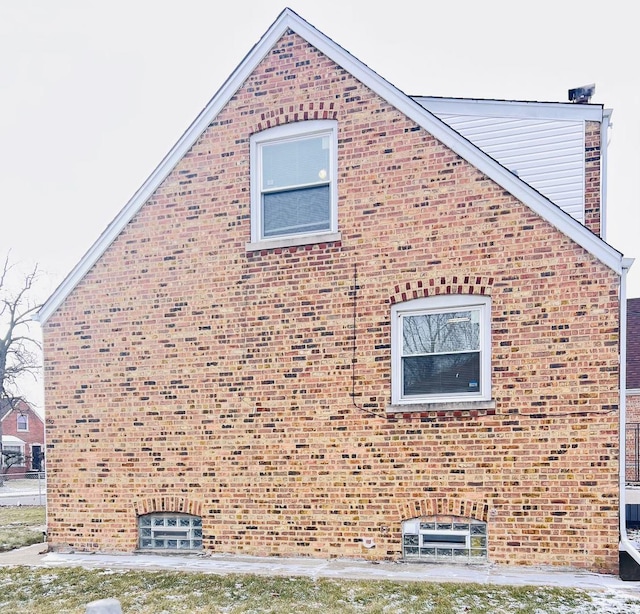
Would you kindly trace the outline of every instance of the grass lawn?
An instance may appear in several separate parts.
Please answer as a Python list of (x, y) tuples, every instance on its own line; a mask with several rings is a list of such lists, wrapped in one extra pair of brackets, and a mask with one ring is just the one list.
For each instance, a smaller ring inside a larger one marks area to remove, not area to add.
[(281, 614), (304, 613), (341, 614), (363, 613), (376, 614), (483, 614), (627, 614), (640, 612), (640, 601), (619, 596), (590, 595), (578, 590), (532, 587), (507, 587), (476, 584), (420, 583), (396, 583), (388, 581), (359, 581), (289, 577), (268, 577), (241, 575), (216, 575), (187, 572), (88, 570), (80, 568), (44, 568), (0, 567), (0, 607), (2, 611), (35, 614), (83, 614), (87, 603), (112, 596), (120, 600), (123, 614), (242, 614), (250, 613)]
[(41, 527), (45, 524), (45, 508), (42, 506), (30, 506), (12, 507), (9, 506), (5, 507), (0, 507), (0, 552), (2, 552), (44, 541)]

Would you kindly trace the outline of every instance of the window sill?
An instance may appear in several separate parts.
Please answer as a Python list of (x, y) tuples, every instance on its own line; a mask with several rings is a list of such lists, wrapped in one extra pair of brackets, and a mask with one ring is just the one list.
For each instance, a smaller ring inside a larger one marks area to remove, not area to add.
[(420, 412), (445, 411), (463, 411), (486, 410), (495, 410), (496, 406), (495, 400), (462, 400), (458, 401), (421, 403), (393, 404), (386, 407), (387, 414), (396, 414)]
[(283, 236), (270, 239), (259, 240), (255, 242), (247, 243), (245, 247), (247, 251), (256, 251), (280, 248), (285, 247), (291, 247), (307, 245), (340, 241), (341, 239), (341, 232), (324, 232), (318, 233), (302, 235)]

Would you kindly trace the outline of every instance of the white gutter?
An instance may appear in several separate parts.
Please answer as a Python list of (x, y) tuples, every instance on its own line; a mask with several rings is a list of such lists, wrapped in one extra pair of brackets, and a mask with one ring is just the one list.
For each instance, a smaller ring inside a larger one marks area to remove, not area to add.
[(619, 450), (619, 501), (620, 537), (619, 550), (626, 551), (640, 566), (640, 553), (634, 544), (628, 539), (626, 531), (626, 433), (626, 380), (627, 304), (627, 273), (633, 262), (631, 258), (624, 258), (622, 262), (622, 271), (620, 285), (620, 400), (619, 435), (620, 439)]

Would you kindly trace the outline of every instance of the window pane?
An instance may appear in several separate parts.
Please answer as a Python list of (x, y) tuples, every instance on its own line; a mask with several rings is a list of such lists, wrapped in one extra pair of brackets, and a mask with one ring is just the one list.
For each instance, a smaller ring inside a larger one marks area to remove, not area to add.
[(292, 234), (317, 231), (330, 229), (330, 190), (328, 185), (319, 187), (267, 194), (263, 195), (263, 235), (267, 237), (288, 234)]
[(479, 349), (480, 335), (479, 311), (474, 309), (469, 311), (451, 312), (407, 316), (403, 317), (403, 355), (428, 354), (475, 350)]
[(431, 356), (420, 356), (403, 358), (402, 367), (403, 395), (427, 395), (457, 393), (481, 393), (479, 376), (480, 370), (480, 355), (478, 351), (472, 353), (435, 355)]
[(262, 189), (267, 191), (290, 187), (309, 185), (320, 183), (328, 183), (330, 175), (329, 162), (329, 137), (316, 137), (264, 145), (262, 151), (262, 170), (263, 182)]

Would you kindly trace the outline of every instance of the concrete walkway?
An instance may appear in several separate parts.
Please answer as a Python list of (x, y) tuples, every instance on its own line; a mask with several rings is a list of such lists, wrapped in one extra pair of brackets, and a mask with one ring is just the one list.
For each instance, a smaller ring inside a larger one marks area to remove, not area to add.
[(163, 555), (141, 554), (127, 555), (47, 552), (47, 545), (43, 543), (5, 553), (0, 553), (0, 566), (15, 565), (39, 566), (52, 568), (77, 566), (90, 569), (178, 570), (217, 574), (246, 574), (402, 581), (469, 582), (503, 585), (528, 585), (568, 587), (592, 591), (612, 590), (618, 592), (623, 592), (640, 599), (640, 582), (625, 582), (616, 576), (581, 571), (552, 568), (528, 568), (491, 565), (461, 565), (394, 563), (373, 563), (364, 561), (337, 559), (327, 560), (303, 558), (266, 558), (230, 555)]

